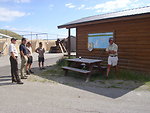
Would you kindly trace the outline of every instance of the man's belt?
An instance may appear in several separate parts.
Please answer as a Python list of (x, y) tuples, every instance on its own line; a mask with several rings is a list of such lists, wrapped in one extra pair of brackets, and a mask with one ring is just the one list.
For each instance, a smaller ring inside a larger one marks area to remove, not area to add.
[(117, 57), (119, 55), (110, 55), (110, 57)]

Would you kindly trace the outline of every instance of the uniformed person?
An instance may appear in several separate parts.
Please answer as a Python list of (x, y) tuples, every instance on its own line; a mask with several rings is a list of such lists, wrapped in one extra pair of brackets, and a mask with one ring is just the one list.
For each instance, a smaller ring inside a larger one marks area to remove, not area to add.
[(10, 59), (11, 69), (12, 83), (15, 82), (17, 82), (17, 84), (23, 84), (23, 81), (22, 83), (19, 77), (18, 70), (18, 59), (17, 61), (18, 57), (18, 52), (15, 46), (16, 42), (17, 39), (13, 38), (11, 39), (11, 43), (9, 47), (9, 51)]

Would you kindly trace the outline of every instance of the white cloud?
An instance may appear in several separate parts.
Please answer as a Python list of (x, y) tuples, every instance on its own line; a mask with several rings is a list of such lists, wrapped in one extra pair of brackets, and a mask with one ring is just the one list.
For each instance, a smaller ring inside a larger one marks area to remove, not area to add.
[(103, 13), (116, 11), (121, 10), (134, 8), (141, 7), (145, 6), (150, 5), (150, 4), (147, 4), (140, 0), (110, 0), (108, 1), (103, 3), (97, 4), (94, 6), (87, 6), (83, 4), (79, 6), (77, 5), (72, 4), (74, 3), (69, 3), (64, 6), (67, 6), (65, 7), (72, 8), (80, 10), (92, 10), (99, 13)]
[(13, 0), (17, 3), (27, 3), (31, 2), (31, 0)]
[(11, 21), (17, 18), (22, 17), (27, 15), (31, 15), (30, 14), (23, 12), (12, 10), (5, 8), (0, 7), (0, 21)]
[(103, 3), (95, 5), (96, 6), (85, 8), (89, 10), (94, 10), (99, 13), (113, 12), (113, 11), (126, 9), (133, 8), (137, 7), (144, 6), (143, 2), (139, 0), (114, 0), (110, 1)]
[(51, 11), (54, 7), (54, 5), (52, 4), (51, 5), (50, 3), (49, 8)]
[(76, 9), (80, 10), (85, 8), (85, 5), (84, 4), (79, 7)]
[(32, 1), (30, 0), (0, 0), (0, 2), (9, 2), (22, 3), (28, 3)]
[(98, 4), (92, 8), (96, 10), (98, 11), (96, 12), (110, 12), (121, 8), (125, 8), (129, 6), (128, 5), (132, 3), (130, 0), (112, 0), (114, 1), (110, 1), (100, 4)]
[(70, 3), (64, 5), (67, 7), (70, 8), (75, 8), (76, 6), (74, 4)]

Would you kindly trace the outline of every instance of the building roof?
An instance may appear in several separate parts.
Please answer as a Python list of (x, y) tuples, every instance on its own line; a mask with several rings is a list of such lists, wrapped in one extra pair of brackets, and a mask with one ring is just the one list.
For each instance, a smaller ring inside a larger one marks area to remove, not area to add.
[(67, 23), (63, 25), (58, 26), (58, 28), (63, 28), (73, 25), (77, 25), (81, 24), (86, 23), (97, 21), (111, 19), (125, 17), (134, 16), (146, 14), (150, 14), (150, 6), (145, 7), (139, 8), (138, 8), (127, 10), (120, 11), (111, 13), (104, 14), (93, 16), (83, 18)]

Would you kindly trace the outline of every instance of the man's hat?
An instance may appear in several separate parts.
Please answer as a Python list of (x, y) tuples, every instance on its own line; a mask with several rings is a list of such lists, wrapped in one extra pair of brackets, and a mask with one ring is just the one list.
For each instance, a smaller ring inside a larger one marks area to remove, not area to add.
[(14, 41), (18, 40), (15, 38), (11, 38), (11, 41), (16, 40)]
[(109, 41), (114, 41), (114, 39), (113, 38), (109, 38)]

